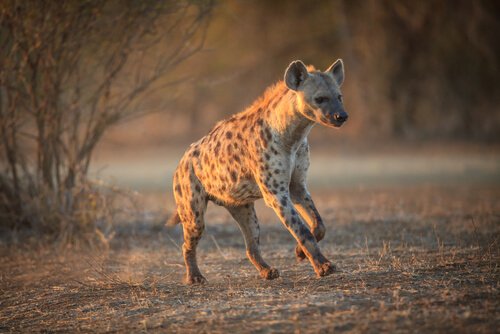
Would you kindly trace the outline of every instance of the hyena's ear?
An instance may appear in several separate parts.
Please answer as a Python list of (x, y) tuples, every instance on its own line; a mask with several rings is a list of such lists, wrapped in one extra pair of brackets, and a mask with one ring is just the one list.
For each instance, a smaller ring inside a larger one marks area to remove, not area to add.
[(339, 86), (341, 86), (344, 80), (344, 65), (342, 59), (338, 59), (325, 71), (331, 73)]
[(306, 67), (302, 61), (297, 60), (292, 62), (291, 62), (287, 69), (285, 73), (284, 80), (288, 88), (292, 90), (298, 90), (301, 85), (307, 78), (309, 74)]

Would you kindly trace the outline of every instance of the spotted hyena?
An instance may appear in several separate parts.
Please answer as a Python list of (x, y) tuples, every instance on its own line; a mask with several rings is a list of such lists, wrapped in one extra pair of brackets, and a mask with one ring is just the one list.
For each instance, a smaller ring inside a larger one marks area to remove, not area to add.
[(197, 265), (196, 247), (204, 229), (204, 214), (209, 200), (226, 208), (239, 225), (245, 240), (247, 256), (264, 278), (271, 279), (279, 277), (279, 272), (264, 261), (259, 250), (259, 226), (253, 202), (261, 197), (272, 208), (297, 242), (296, 255), (298, 259), (308, 258), (318, 276), (330, 275), (336, 268), (321, 252), (317, 244), (325, 236), (325, 227), (306, 186), (306, 176), (309, 165), (309, 148), (307, 137), (312, 127), (317, 123), (330, 127), (338, 128), (349, 118), (344, 109), (340, 89), (344, 79), (343, 61), (339, 59), (324, 72), (315, 70), (312, 66), (308, 68), (300, 61), (293, 61), (286, 70), (284, 80), (267, 89), (262, 97), (245, 110), (217, 124), (208, 135), (191, 145), (182, 158), (174, 174), (173, 187), (177, 210), (169, 224), (182, 222), (184, 238), (183, 253), (186, 266), (186, 282), (190, 284), (206, 282)]

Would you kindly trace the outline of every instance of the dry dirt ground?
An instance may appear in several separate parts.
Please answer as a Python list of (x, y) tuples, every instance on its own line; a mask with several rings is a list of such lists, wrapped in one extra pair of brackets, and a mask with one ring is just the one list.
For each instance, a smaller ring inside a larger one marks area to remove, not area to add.
[(33, 246), (5, 244), (0, 246), (0, 332), (190, 332), (203, 333), (248, 332), (257, 333), (280, 332), (434, 332), (495, 333), (500, 325), (499, 265), (500, 261), (500, 187), (495, 185), (451, 185), (344, 189), (312, 192), (327, 225), (327, 235), (320, 245), (326, 255), (338, 265), (339, 272), (318, 280), (308, 262), (297, 263), (294, 258), (294, 241), (269, 210), (260, 208), (262, 253), (265, 259), (280, 270), (281, 278), (271, 281), (262, 280), (246, 258), (243, 239), (236, 225), (224, 210), (211, 206), (206, 216), (207, 227), (199, 249), (200, 266), (209, 283), (201, 286), (186, 286), (182, 284), (184, 269), (179, 246), (182, 242), (180, 228), (165, 229), (154, 214), (116, 226), (116, 234), (107, 247), (92, 248)]

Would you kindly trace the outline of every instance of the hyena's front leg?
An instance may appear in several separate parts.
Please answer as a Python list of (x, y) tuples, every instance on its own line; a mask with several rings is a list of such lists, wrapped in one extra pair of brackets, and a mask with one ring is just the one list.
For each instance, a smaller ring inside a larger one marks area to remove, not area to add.
[[(296, 185), (292, 183), (290, 187), (291, 198), (297, 210), (310, 227), (311, 231), (318, 242), (323, 239), (326, 231), (324, 224), (320, 215), (307, 189), (304, 185)], [(298, 244), (295, 251), (296, 255), (299, 260), (303, 260), (306, 256), (303, 251), (300, 245)]]
[(282, 222), (296, 240), (299, 245), (304, 252), (305, 256), (309, 259), (315, 271), (318, 276), (325, 276), (335, 272), (335, 266), (328, 261), (321, 252), (318, 246), (315, 238), (309, 229), (305, 225), (296, 209), (295, 209), (287, 191), (278, 192), (274, 189), (272, 189), (263, 185), (261, 188), (265, 202), (269, 206), (274, 209), (274, 210)]
[(279, 277), (279, 272), (275, 269), (270, 267), (263, 259), (260, 253), (259, 246), (260, 230), (253, 202), (245, 205), (236, 207), (227, 207), (228, 210), (233, 217), (237, 222), (243, 234), (245, 242), (247, 256), (257, 269), (262, 277), (266, 279), (274, 279)]

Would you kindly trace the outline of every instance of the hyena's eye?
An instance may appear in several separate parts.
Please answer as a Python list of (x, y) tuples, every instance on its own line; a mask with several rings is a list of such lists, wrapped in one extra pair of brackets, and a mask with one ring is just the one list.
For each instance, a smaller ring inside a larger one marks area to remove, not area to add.
[(330, 99), (327, 97), (317, 97), (314, 99), (316, 104), (321, 104), (328, 101)]

